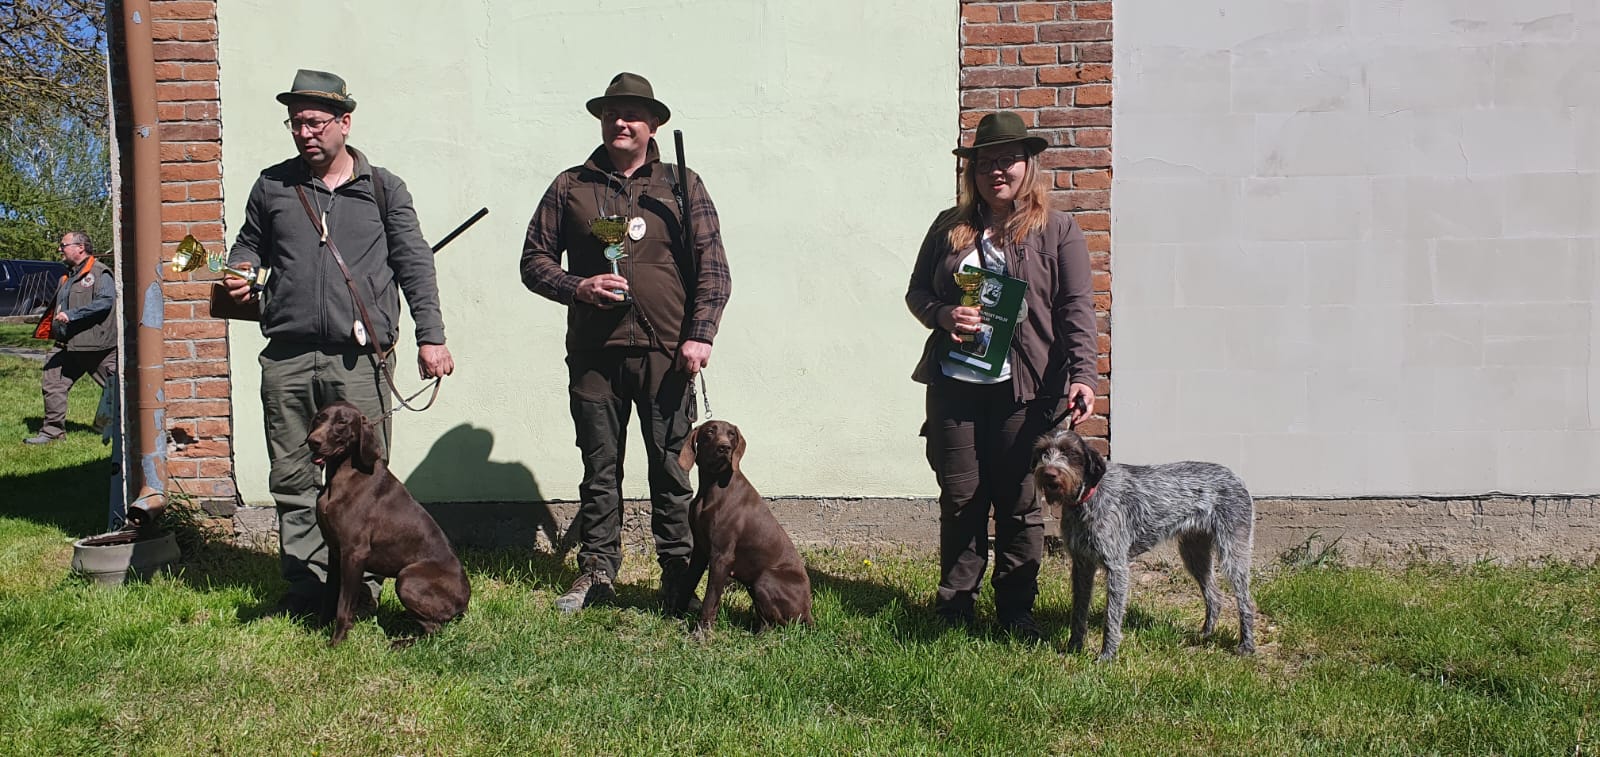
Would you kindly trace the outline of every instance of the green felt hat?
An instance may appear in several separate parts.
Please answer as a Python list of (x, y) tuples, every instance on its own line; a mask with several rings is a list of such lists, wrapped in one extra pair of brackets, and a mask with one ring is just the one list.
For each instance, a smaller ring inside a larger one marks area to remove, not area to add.
[(310, 101), (329, 106), (338, 114), (352, 112), (356, 107), (357, 103), (347, 92), (345, 81), (336, 74), (313, 70), (301, 69), (297, 72), (290, 90), (277, 95), (276, 99), (287, 106), (293, 101)]
[(602, 96), (588, 100), (586, 106), (589, 112), (598, 118), (606, 104), (612, 101), (629, 100), (644, 104), (664, 124), (669, 120), (671, 113), (669, 108), (654, 97), (652, 87), (648, 80), (639, 75), (623, 71), (613, 78)]
[(978, 124), (973, 145), (969, 147), (957, 147), (952, 152), (961, 158), (970, 158), (980, 149), (998, 145), (1021, 142), (1030, 156), (1040, 153), (1048, 147), (1048, 141), (1041, 137), (1030, 136), (1021, 118), (1016, 113), (1001, 111), (984, 116)]

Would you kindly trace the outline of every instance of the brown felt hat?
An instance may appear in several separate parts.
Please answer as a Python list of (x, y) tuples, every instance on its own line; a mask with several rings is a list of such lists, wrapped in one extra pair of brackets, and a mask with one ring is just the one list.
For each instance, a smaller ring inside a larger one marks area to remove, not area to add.
[(297, 72), (290, 90), (276, 95), (277, 101), (286, 105), (296, 101), (310, 101), (329, 106), (339, 114), (351, 112), (356, 108), (357, 103), (347, 92), (345, 81), (338, 75), (321, 71), (301, 69)]
[(980, 149), (992, 146), (1020, 142), (1030, 156), (1040, 153), (1048, 147), (1048, 141), (1041, 137), (1030, 136), (1020, 116), (1011, 112), (1002, 111), (983, 116), (977, 127), (973, 145), (969, 147), (959, 147), (952, 150), (955, 155), (964, 158), (970, 158)]
[(623, 71), (613, 78), (602, 96), (596, 97), (587, 101), (586, 107), (591, 114), (599, 118), (605, 105), (612, 100), (628, 100), (642, 103), (664, 124), (669, 120), (671, 113), (669, 108), (654, 97), (652, 87), (648, 80), (639, 75)]

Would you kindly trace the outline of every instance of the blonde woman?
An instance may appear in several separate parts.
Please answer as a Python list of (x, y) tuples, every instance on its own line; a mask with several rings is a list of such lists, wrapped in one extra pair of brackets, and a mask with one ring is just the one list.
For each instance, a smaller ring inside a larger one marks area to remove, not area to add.
[[(931, 332), (912, 379), (927, 386), (925, 435), (928, 459), (941, 489), (940, 579), (935, 610), (951, 626), (970, 627), (975, 621), (975, 602), (988, 564), (990, 511), (994, 519), (994, 589), (997, 620), (1005, 630), (1030, 641), (1044, 638), (1032, 615), (1044, 538), (1043, 520), (1029, 474), (1032, 445), (1041, 434), (1069, 418), (1074, 424), (1090, 412), (1096, 390), (1096, 327), (1092, 301), (1091, 270), (1084, 235), (1069, 213), (1049, 209), (1049, 180), (1037, 157), (1048, 147), (1045, 139), (1029, 134), (1018, 115), (1001, 111), (980, 120), (973, 145), (953, 152), (964, 160), (957, 206), (939, 214), (922, 243), (905, 298), (910, 310)], [(978, 269), (1027, 282), (1017, 327), (1001, 362), (990, 355), (987, 370), (950, 353), (988, 329), (977, 306), (964, 306), (956, 272)]]

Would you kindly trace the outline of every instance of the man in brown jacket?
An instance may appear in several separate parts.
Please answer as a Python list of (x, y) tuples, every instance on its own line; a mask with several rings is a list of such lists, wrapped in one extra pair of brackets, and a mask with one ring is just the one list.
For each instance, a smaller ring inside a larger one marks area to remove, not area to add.
[[(716, 210), (699, 177), (690, 171), (682, 187), (675, 168), (661, 162), (654, 134), (672, 115), (642, 76), (625, 72), (614, 77), (603, 95), (587, 101), (587, 110), (600, 120), (602, 143), (583, 164), (564, 171), (551, 183), (528, 227), (521, 259), (522, 280), (531, 291), (569, 307), (566, 339), (570, 406), (585, 467), (575, 525), (579, 536), (578, 579), (555, 603), (565, 613), (611, 599), (621, 558), (623, 444), (633, 407), (637, 407), (648, 463), (653, 535), (662, 572), (661, 599), (666, 607), (686, 576), (692, 541), (687, 509), (693, 493), (688, 474), (675, 463), (694, 421), (691, 380), (707, 363), (731, 286)], [(686, 245), (678, 197), (687, 192), (694, 243)]]

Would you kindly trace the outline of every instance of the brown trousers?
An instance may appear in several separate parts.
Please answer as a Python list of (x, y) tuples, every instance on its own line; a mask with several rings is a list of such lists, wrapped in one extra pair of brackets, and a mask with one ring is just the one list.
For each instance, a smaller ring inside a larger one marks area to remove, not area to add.
[(927, 387), (926, 422), (927, 457), (940, 486), (940, 549), (941, 575), (935, 607), (942, 614), (972, 618), (991, 547), (989, 520), (993, 512), (994, 586), (996, 611), (1001, 620), (1032, 609), (1037, 593), (1037, 580), (1044, 543), (1043, 513), (1035, 498), (1030, 472), (1033, 443), (1053, 426), (1066, 405), (1060, 398), (1038, 398), (1025, 404), (1015, 401), (1011, 382), (984, 386), (944, 378)]
[(44, 405), (44, 416), (40, 434), (45, 437), (58, 438), (66, 434), (66, 419), (70, 389), (83, 375), (88, 375), (103, 388), (116, 368), (116, 353), (114, 349), (82, 351), (73, 351), (56, 347), (49, 351), (43, 368), (41, 382)]

